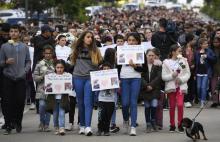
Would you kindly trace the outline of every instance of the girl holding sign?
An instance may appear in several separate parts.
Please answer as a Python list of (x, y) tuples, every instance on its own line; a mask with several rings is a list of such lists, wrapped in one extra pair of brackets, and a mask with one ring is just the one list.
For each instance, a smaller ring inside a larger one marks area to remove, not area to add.
[[(99, 108), (98, 117), (98, 129), (97, 136), (101, 136), (104, 131), (104, 136), (108, 136), (110, 135), (109, 133), (111, 118), (113, 114), (115, 107), (115, 103), (117, 95), (117, 89), (106, 89), (108, 90), (103, 90), (99, 91), (99, 94), (98, 99), (99, 103), (98, 108)], [(101, 66), (101, 70), (108, 70), (113, 68), (115, 66), (113, 65), (112, 65), (108, 62), (104, 62)], [(113, 48), (112, 50), (114, 50)]]
[[(113, 68), (116, 68), (116, 53), (115, 49), (111, 48), (108, 48), (105, 53), (104, 60), (103, 62), (107, 62), (111, 64), (109, 65), (112, 65)], [(115, 133), (119, 131), (121, 129), (117, 126), (116, 125), (116, 111), (118, 104), (117, 105), (118, 100), (118, 96), (120, 91), (119, 90), (121, 89), (117, 89), (117, 94), (115, 98), (115, 105), (114, 109), (115, 108), (112, 115), (111, 122), (110, 132)]]
[[(56, 135), (60, 134), (61, 135), (65, 135), (65, 112), (68, 112), (70, 108), (69, 107), (69, 95), (67, 94), (53, 94), (48, 98), (47, 99), (48, 108), (49, 110), (52, 109), (53, 111), (53, 117), (54, 121), (55, 133)], [(63, 60), (57, 60), (55, 64), (55, 74), (60, 75), (65, 75), (69, 73), (64, 72), (65, 66), (65, 61)]]
[[(129, 126), (129, 113), (131, 116), (131, 123), (130, 136), (136, 136), (136, 130), (137, 110), (137, 101), (140, 89), (141, 81), (141, 73), (135, 71), (136, 66), (137, 67), (131, 60), (129, 65), (122, 65), (121, 72), (120, 71), (121, 84), (122, 94), (121, 98), (122, 102), (122, 109), (124, 124), (124, 126), (127, 130), (128, 132)], [(127, 41), (128, 45), (140, 45), (141, 43), (141, 39), (139, 34), (137, 33), (129, 33), (127, 37)], [(130, 111), (129, 109), (130, 107)]]
[(96, 45), (93, 33), (89, 31), (84, 31), (81, 35), (77, 41), (73, 46), (73, 51), (71, 59), (72, 63), (74, 64), (73, 79), (74, 84), (76, 93), (77, 101), (79, 110), (80, 126), (79, 134), (84, 134), (87, 136), (91, 136), (92, 134), (91, 126), (91, 122), (93, 106), (93, 95), (91, 87), (90, 76), (90, 71), (94, 71), (98, 70), (98, 65), (101, 63), (102, 59), (101, 54), (99, 50)]

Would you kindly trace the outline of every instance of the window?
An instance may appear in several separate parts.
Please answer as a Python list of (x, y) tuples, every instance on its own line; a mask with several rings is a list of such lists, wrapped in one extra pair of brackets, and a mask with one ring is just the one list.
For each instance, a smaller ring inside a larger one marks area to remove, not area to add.
[(6, 17), (14, 15), (11, 13), (0, 13), (0, 17)]

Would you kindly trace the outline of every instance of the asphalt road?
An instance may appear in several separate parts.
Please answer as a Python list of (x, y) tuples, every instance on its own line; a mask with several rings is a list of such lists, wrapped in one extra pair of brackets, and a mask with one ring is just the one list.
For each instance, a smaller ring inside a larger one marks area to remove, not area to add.
[[(71, 142), (75, 141), (80, 142), (104, 142), (102, 141), (109, 142), (192, 142), (185, 134), (181, 134), (177, 132), (173, 133), (169, 133), (169, 118), (168, 111), (164, 111), (164, 128), (162, 131), (151, 133), (145, 133), (145, 125), (146, 127), (144, 116), (144, 109), (141, 105), (138, 108), (138, 122), (140, 126), (137, 129), (137, 136), (133, 137), (126, 134), (122, 126), (123, 122), (120, 108), (117, 112), (117, 123), (121, 129), (117, 134), (113, 134), (107, 137), (105, 136), (98, 137), (93, 135), (94, 136), (89, 137), (82, 135), (78, 135), (78, 127), (75, 123), (75, 127), (73, 131), (69, 132), (64, 136), (60, 136), (54, 135), (53, 131), (47, 133), (43, 132), (38, 132), (39, 116), (33, 111), (27, 111), (24, 116), (23, 123), (23, 129), (22, 133), (18, 134), (13, 131), (11, 135), (7, 136), (3, 135), (3, 130), (0, 130), (0, 142), (14, 142), (12, 141), (21, 142)], [(220, 108), (215, 109), (207, 108), (209, 109), (204, 109), (196, 120), (203, 124), (206, 134), (208, 138), (208, 142), (220, 142)], [(196, 115), (199, 110), (198, 106), (193, 108), (185, 109), (184, 117), (185, 116), (192, 118)], [(97, 130), (97, 112), (96, 109), (93, 113), (92, 126), (94, 132), (98, 131)], [(52, 123), (52, 118), (51, 121), (51, 129), (53, 128)], [(66, 116), (66, 121), (68, 118)], [(204, 141), (203, 139), (199, 141)], [(77, 115), (74, 116), (77, 118)]]

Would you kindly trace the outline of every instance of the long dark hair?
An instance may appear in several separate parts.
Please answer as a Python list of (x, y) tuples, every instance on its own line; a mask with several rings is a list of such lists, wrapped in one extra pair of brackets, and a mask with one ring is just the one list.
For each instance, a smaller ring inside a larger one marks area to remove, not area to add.
[(169, 52), (168, 58), (172, 58), (172, 52), (178, 51), (176, 50), (180, 48), (181, 47), (177, 44), (172, 44), (174, 45), (171, 45)]
[(115, 58), (116, 54), (115, 55), (116, 52), (114, 48), (108, 48), (105, 52), (104, 58), (104, 62), (108, 62), (113, 66), (114, 66), (116, 61), (115, 62)]
[[(215, 39), (216, 40), (219, 42), (220, 42), (220, 37), (216, 37), (213, 39), (212, 43)], [(212, 45), (213, 43), (213, 50), (215, 48), (213, 42)]]
[(56, 66), (59, 64), (63, 65), (64, 69), (65, 72), (66, 70), (66, 64), (64, 60), (60, 59), (58, 60), (56, 60), (54, 64), (55, 70), (55, 74), (56, 72)]
[(86, 31), (82, 33), (76, 43), (72, 45), (73, 47), (73, 52), (71, 57), (71, 61), (74, 65), (75, 64), (78, 57), (78, 56), (84, 47), (84, 39), (86, 35), (86, 34), (90, 33), (92, 36), (92, 42), (88, 47), (90, 56), (91, 56), (92, 63), (96, 65), (98, 65), (101, 61), (102, 59), (101, 54), (99, 50), (96, 45), (95, 39), (93, 33), (90, 31)]
[(128, 34), (127, 37), (127, 41), (129, 37), (133, 37), (137, 40), (138, 44), (141, 44), (141, 38), (139, 33), (135, 32), (132, 32)]
[(156, 55), (158, 56), (158, 52), (157, 52), (156, 48), (152, 48), (154, 49), (149, 49), (146, 51), (146, 55), (150, 52), (152, 52)]

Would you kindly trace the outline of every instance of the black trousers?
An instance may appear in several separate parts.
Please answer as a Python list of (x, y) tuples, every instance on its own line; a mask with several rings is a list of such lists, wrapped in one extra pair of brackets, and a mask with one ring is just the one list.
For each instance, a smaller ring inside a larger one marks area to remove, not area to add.
[(72, 123), (73, 125), (74, 121), (75, 110), (76, 102), (76, 97), (70, 96), (69, 97), (70, 101), (70, 105), (69, 118), (69, 123)]
[[(3, 77), (2, 70), (0, 67), (0, 98), (3, 98)], [(2, 102), (4, 101), (2, 99), (1, 101), (0, 104), (1, 102), (1, 106), (3, 117), (5, 113), (4, 109), (4, 106)]]
[(115, 103), (113, 102), (99, 102), (99, 106), (98, 121), (98, 130), (102, 132), (109, 132), (109, 129), (112, 115), (115, 108)]
[(34, 85), (34, 81), (32, 80), (28, 80), (30, 81), (26, 81), (26, 92), (27, 102), (34, 103), (35, 103), (35, 99), (36, 93)]
[(24, 79), (20, 80), (16, 80), (16, 81), (6, 77), (4, 77), (3, 92), (3, 101), (4, 112), (5, 122), (6, 126), (12, 126), (10, 125), (17, 123), (15, 124), (21, 125), (23, 117), (23, 113), (25, 104), (26, 90), (26, 86), (25, 82), (26, 82)]
[(191, 76), (187, 83), (188, 85), (188, 92), (189, 93), (185, 94), (184, 98), (184, 102), (193, 102), (193, 101), (196, 96), (196, 90), (195, 92), (196, 88), (196, 83), (194, 79), (194, 77), (192, 74)]

